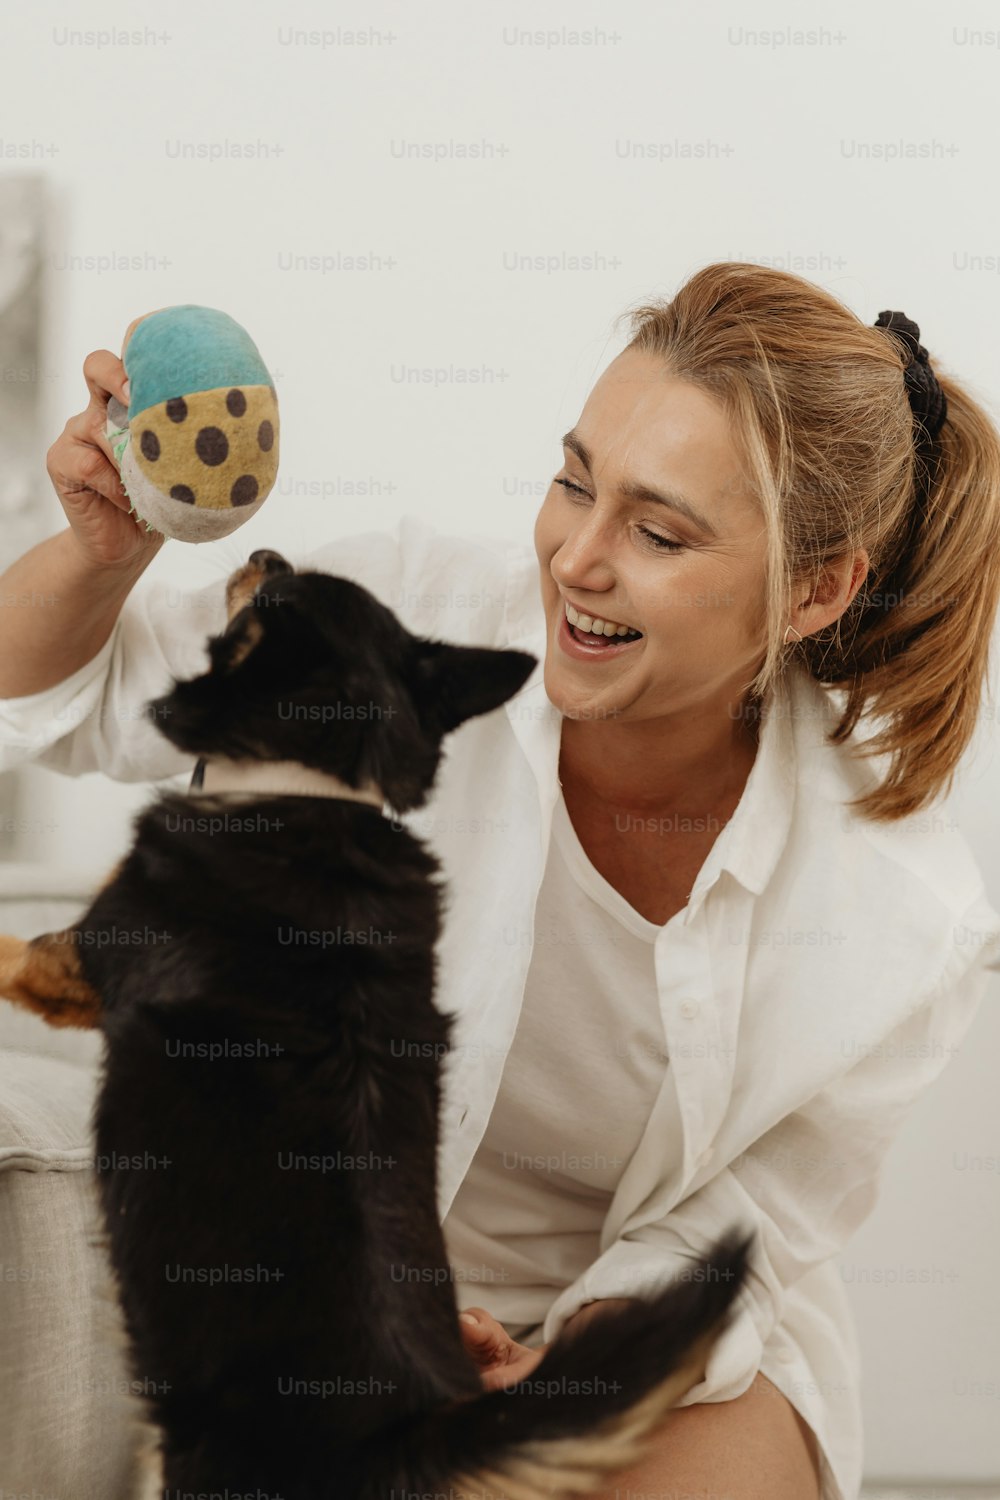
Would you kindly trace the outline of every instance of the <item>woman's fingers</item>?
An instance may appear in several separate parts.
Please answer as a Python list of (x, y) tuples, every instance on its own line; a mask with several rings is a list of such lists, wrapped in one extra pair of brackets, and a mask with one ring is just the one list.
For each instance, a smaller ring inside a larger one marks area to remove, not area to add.
[(83, 373), (90, 394), (92, 406), (106, 408), (108, 398), (111, 394), (127, 405), (128, 401), (127, 378), (124, 365), (121, 360), (110, 351), (104, 349), (91, 352), (84, 361)]
[(124, 404), (129, 400), (128, 384), (123, 362), (108, 350), (94, 350), (84, 361), (83, 372), (90, 399), (85, 410), (67, 419), (63, 430), (46, 454), (46, 468), (75, 540), (87, 562), (98, 569), (128, 567), (151, 556), (164, 543), (165, 537), (145, 525), (134, 512), (121, 482), (113, 448), (106, 432), (109, 399), (113, 396)]
[(459, 1315), (459, 1324), (463, 1343), (478, 1363), (485, 1366), (499, 1362), (506, 1362), (506, 1356), (513, 1347), (513, 1342), (500, 1324), (484, 1308), (469, 1308)]
[(68, 419), (62, 435), (52, 445), (47, 456), (48, 472), (58, 492), (67, 498), (91, 491), (109, 500), (120, 509), (129, 511), (130, 503), (122, 487), (118, 470), (112, 461), (112, 449), (102, 429), (95, 430), (92, 408)]
[(481, 1382), (486, 1390), (502, 1389), (527, 1378), (542, 1360), (548, 1348), (547, 1344), (534, 1348), (519, 1344), (510, 1337), (500, 1323), (483, 1308), (475, 1307), (459, 1313), (459, 1326), (465, 1350), (479, 1369)]

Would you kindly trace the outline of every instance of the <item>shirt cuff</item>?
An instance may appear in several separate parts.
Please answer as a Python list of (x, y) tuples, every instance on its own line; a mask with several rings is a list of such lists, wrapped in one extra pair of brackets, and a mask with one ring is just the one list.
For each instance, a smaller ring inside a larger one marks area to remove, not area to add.
[(30, 761), (91, 714), (100, 702), (104, 690), (107, 664), (113, 650), (117, 629), (117, 623), (98, 652), (71, 675), (39, 692), (0, 700), (0, 773)]

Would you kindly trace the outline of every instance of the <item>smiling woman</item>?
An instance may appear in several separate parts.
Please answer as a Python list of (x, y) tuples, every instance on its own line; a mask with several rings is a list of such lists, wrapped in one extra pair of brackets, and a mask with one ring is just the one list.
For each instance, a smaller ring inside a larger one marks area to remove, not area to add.
[[(612, 1238), (608, 1228), (623, 1173), (634, 1174), (647, 1143), (663, 1186), (673, 1180), (675, 1140), (651, 1129), (663, 1102), (662, 1075), (637, 1038), (657, 1039), (657, 1004), (669, 1037), (670, 996), (686, 989), (681, 1014), (697, 1014), (678, 933), (665, 959), (664, 940), (724, 849), (750, 852), (747, 818), (760, 807), (754, 854), (768, 869), (766, 821), (786, 830), (818, 791), (777, 770), (775, 728), (751, 798), (763, 723), (800, 674), (847, 697), (798, 703), (790, 712), (818, 719), (839, 794), (828, 814), (901, 829), (946, 788), (975, 727), (1000, 587), (1000, 441), (986, 415), (955, 382), (932, 372), (916, 326), (897, 312), (869, 327), (827, 293), (794, 276), (730, 263), (702, 269), (670, 301), (633, 312), (633, 338), (590, 391), (536, 519), (534, 541), (545, 622), (544, 694), (561, 714), (553, 840), (533, 915), (536, 937), (513, 1044), (485, 1130), (445, 1223), (457, 1267), (486, 1263), (510, 1283), (490, 1291), (491, 1308), (515, 1343), (514, 1369), (528, 1371), (562, 1320), (618, 1305), (644, 1241), (680, 1254), (744, 1204), (749, 1180), (725, 1170), (660, 1218)], [(853, 1494), (861, 1463), (856, 1369), (849, 1315), (814, 1284), (829, 1347), (793, 1315), (763, 1322), (764, 1354), (747, 1354), (738, 1384), (720, 1352), (646, 1461), (619, 1478), (615, 1490), (832, 1500)], [(822, 849), (826, 881), (801, 862), (785, 871), (786, 887), (802, 892), (804, 937), (827, 919), (851, 925), (833, 876), (844, 862), (831, 831), (817, 827), (797, 847)], [(792, 1211), (804, 1230), (808, 1197), (829, 1257), (865, 1215), (821, 1233), (845, 1195), (822, 1162)], [(868, 936), (852, 928), (857, 951), (919, 921), (912, 896), (891, 913), (872, 891)], [(744, 1049), (769, 1057), (752, 1038), (766, 1004), (751, 962), (741, 972)], [(781, 1337), (798, 1340), (814, 1400), (783, 1395)], [(715, 1027), (733, 1026), (718, 943), (705, 957)], [(563, 1164), (586, 1144), (615, 1153), (618, 1172)], [(801, 1272), (820, 1255), (773, 1250), (792, 1271), (783, 1294), (811, 1285)], [(823, 987), (786, 956), (786, 1016), (793, 994)], [(890, 765), (882, 781), (852, 772), (850, 758), (884, 752)], [(548, 1145), (549, 1170), (512, 1171), (506, 1159)], [(886, 728), (865, 741), (851, 732), (866, 711), (885, 717)], [(789, 1079), (801, 1063), (787, 1029), (778, 1045)], [(813, 1146), (817, 1137), (800, 1112), (782, 1124)], [(867, 1130), (878, 1136), (878, 1079), (872, 1077)], [(848, 1116), (830, 1131), (831, 1152), (845, 1149)], [(739, 1097), (740, 1061), (716, 1085)], [(600, 1040), (610, 1032), (630, 1042), (611, 1059)], [(565, 1046), (566, 1010), (552, 996), (567, 992), (574, 1046)], [(806, 1028), (798, 1041), (805, 1058), (822, 1045)], [(683, 1059), (668, 1058), (683, 1096)], [(717, 933), (738, 930), (719, 908)], [(754, 928), (766, 939), (769, 923), (758, 910)], [(744, 1071), (747, 1101), (761, 1089)], [(736, 886), (716, 898), (737, 908)], [(743, 844), (730, 834), (741, 811)], [(856, 847), (853, 878), (865, 881)]]
[[(949, 416), (932, 435), (909, 400), (910, 369), (929, 369), (917, 330), (898, 314), (871, 329), (821, 289), (783, 273), (731, 263), (704, 268), (667, 304), (644, 305), (632, 313), (633, 339), (596, 384), (575, 427), (564, 436), (565, 468), (554, 479), (536, 520), (535, 541), (551, 634), (545, 688), (564, 714), (563, 769), (588, 794), (660, 809), (695, 791), (699, 802), (710, 796), (754, 730), (762, 698), (786, 668), (791, 648), (817, 680), (848, 694), (835, 742), (843, 742), (864, 713), (884, 715), (888, 724), (865, 753), (891, 755), (890, 773), (862, 807), (868, 817), (892, 820), (923, 807), (946, 787), (975, 729), (993, 615), (1000, 595), (1000, 449), (990, 420), (953, 380), (935, 378)], [(609, 651), (581, 636), (595, 620), (626, 623), (641, 634), (628, 649)], [(981, 562), (970, 589), (968, 556)]]

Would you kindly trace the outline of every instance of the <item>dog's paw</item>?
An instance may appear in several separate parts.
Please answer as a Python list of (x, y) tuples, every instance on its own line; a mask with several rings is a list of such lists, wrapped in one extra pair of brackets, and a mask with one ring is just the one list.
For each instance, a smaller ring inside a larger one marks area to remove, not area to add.
[(99, 1025), (101, 1006), (100, 997), (81, 975), (79, 964), (79, 949), (74, 940), (74, 928), (60, 932), (44, 934), (28, 941), (7, 935), (0, 935), (0, 996), (18, 1005), (40, 1014), (50, 1025), (93, 1028)]

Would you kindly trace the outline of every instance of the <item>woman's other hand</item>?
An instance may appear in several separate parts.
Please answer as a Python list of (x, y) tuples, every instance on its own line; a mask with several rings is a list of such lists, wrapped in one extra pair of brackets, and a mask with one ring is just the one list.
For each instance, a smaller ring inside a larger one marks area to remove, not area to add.
[(500, 1389), (517, 1383), (527, 1377), (541, 1361), (548, 1347), (530, 1348), (511, 1339), (500, 1323), (481, 1307), (472, 1307), (459, 1315), (459, 1327), (464, 1347), (472, 1360), (478, 1366), (484, 1388), (488, 1390)]

